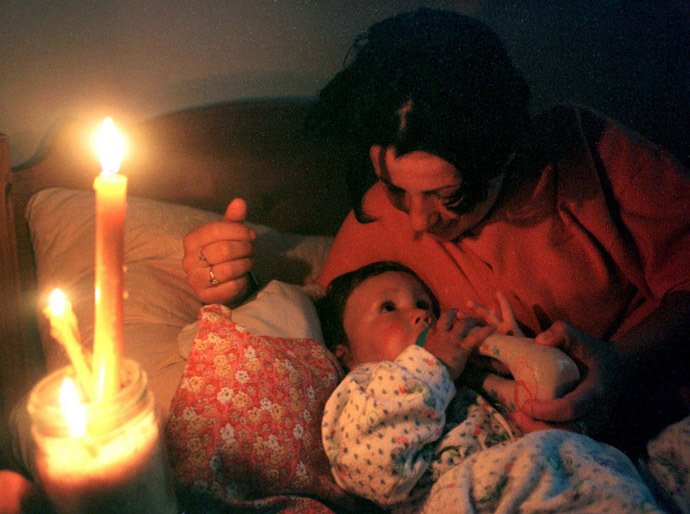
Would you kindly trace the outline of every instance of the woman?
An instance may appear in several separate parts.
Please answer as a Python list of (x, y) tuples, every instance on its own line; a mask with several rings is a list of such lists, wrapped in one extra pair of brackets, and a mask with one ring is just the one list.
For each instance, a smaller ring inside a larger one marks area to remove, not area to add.
[[(464, 304), (468, 298), (490, 307), (498, 290), (504, 291), (524, 331), (543, 344), (560, 346), (579, 362), (584, 379), (578, 388), (560, 400), (527, 402), (514, 419), (525, 432), (551, 426), (581, 430), (630, 451), (664, 425), (688, 412), (679, 397), (680, 388), (687, 383), (690, 299), (690, 184), (684, 171), (666, 152), (588, 109), (561, 105), (530, 119), (528, 86), (511, 62), (499, 38), (479, 21), (453, 12), (421, 9), (376, 23), (356, 41), (346, 65), (322, 91), (307, 124), (310, 128), (359, 147), (360, 166), (353, 166), (349, 178), (353, 209), (337, 235), (320, 281), (324, 287), (335, 277), (373, 261), (395, 260), (415, 270), (437, 295), (443, 308)], [(188, 272), (207, 284), (209, 271), (198, 271), (199, 233), (187, 247)], [(248, 267), (245, 259), (236, 265), (238, 278)]]

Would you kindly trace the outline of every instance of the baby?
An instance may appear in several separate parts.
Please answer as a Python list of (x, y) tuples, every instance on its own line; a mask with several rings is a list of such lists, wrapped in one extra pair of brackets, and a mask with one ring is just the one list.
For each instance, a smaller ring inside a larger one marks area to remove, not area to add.
[[(322, 311), (324, 334), (329, 346), (349, 373), (327, 401), (322, 422), (322, 439), (337, 483), (350, 492), (366, 498), (385, 508), (424, 509), (443, 511), (493, 511), (510, 505), (514, 508), (530, 500), (531, 507), (548, 509), (548, 502), (578, 508), (632, 511), (637, 504), (655, 508), (654, 500), (630, 461), (619, 451), (581, 435), (559, 430), (536, 432), (520, 438), (517, 428), (477, 393), (465, 387), (455, 388), (454, 381), (462, 374), (471, 351), (496, 330), (507, 332), (517, 327), (506, 301), (501, 301), (502, 318), (477, 305), (474, 310), (480, 318), (459, 315), (457, 310), (440, 311), (438, 301), (425, 283), (410, 269), (394, 262), (377, 262), (340, 276), (330, 283)], [(543, 491), (544, 484), (566, 484), (559, 490)]]
[[(498, 327), (491, 325), (477, 326), (477, 319), (466, 316), (460, 316), (456, 310), (449, 310), (441, 314), (438, 301), (425, 283), (409, 268), (395, 262), (377, 262), (336, 278), (329, 286), (322, 319), (326, 341), (330, 348), (346, 369), (352, 369), (362, 363), (393, 360), (410, 345), (422, 346), (436, 357), (445, 365), (452, 380), (457, 379), (462, 372), (472, 350)], [(481, 315), (494, 320), (499, 319), (487, 310), (478, 306), (474, 309)], [(504, 308), (510, 309), (506, 302)]]

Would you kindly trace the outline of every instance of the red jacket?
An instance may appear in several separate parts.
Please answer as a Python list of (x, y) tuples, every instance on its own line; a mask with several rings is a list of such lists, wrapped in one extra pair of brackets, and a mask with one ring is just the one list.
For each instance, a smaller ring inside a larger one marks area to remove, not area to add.
[(440, 243), (425, 235), (415, 238), (405, 213), (393, 209), (379, 183), (365, 194), (365, 211), (378, 220), (361, 225), (350, 212), (337, 235), (319, 281), (324, 287), (336, 276), (370, 262), (393, 259), (414, 269), (439, 297), (442, 308), (461, 307), (470, 299), (497, 310), (495, 292), (504, 291), (519, 321), (536, 334), (560, 319), (603, 341), (618, 337), (646, 317), (669, 291), (690, 290), (690, 183), (686, 170), (664, 150), (591, 111), (571, 106), (560, 106), (537, 118), (525, 162), (543, 162), (536, 169), (542, 171), (506, 196), (479, 225), (456, 241)]

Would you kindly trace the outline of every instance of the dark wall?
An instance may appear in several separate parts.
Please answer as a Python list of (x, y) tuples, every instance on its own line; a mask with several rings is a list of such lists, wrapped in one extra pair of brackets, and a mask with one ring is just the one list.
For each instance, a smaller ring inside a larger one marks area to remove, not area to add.
[(570, 100), (591, 105), (673, 151), (686, 165), (690, 167), (690, 3), (683, 0), (593, 1), (572, 0), (567, 2), (534, 1), (490, 2), (482, 17), (506, 40), (512, 55), (532, 86), (535, 107)]
[(354, 37), (376, 21), (420, 5), (451, 8), (481, 17), (502, 36), (533, 89), (535, 108), (564, 99), (586, 103), (614, 117), (690, 161), (689, 139), (690, 109), (687, 90), (690, 83), (689, 9), (687, 0), (424, 0), (251, 0), (145, 0), (137, 3), (125, 0), (5, 0), (0, 3), (0, 132), (8, 134), (13, 165), (30, 158), (43, 135), (61, 118), (71, 116), (94, 120), (95, 127), (106, 114), (125, 124), (181, 108), (239, 98), (274, 96), (313, 96), (338, 69)]

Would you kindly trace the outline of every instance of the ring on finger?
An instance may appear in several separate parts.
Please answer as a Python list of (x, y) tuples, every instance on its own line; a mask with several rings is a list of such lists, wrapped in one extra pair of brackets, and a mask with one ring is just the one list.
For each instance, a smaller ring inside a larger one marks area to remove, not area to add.
[(203, 249), (200, 249), (199, 252), (199, 261), (206, 266), (208, 265), (208, 262), (206, 257), (203, 252)]
[(209, 282), (211, 287), (214, 287), (218, 285), (219, 283), (211, 267), (209, 270)]

